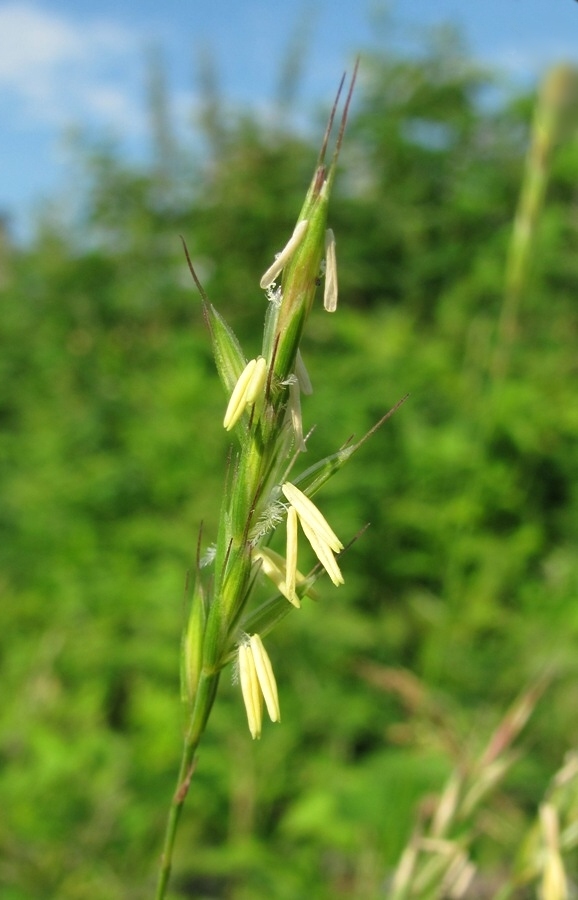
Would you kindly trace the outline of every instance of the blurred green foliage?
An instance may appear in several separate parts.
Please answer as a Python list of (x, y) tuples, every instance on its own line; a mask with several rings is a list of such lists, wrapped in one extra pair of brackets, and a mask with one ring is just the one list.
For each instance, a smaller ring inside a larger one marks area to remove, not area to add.
[[(280, 689), (283, 721), (251, 743), (237, 686), (224, 677), (179, 834), (172, 896), (241, 900), (386, 896), (390, 873), (410, 835), (416, 803), (428, 791), (439, 790), (456, 758), (432, 721), (364, 678), (363, 663), (410, 669), (443, 706), (462, 748), (480, 747), (516, 693), (547, 669), (552, 683), (529, 726), (522, 760), (510, 777), (499, 844), (483, 837), (477, 852), (490, 874), (508, 861), (566, 749), (578, 741), (578, 552), (577, 258), (578, 143), (572, 126), (558, 143), (505, 376), (492, 378), (491, 359), (502, 300), (506, 253), (523, 172), (533, 97), (499, 94), (492, 78), (446, 46), (415, 59), (365, 58), (330, 217), (338, 242), (342, 302), (335, 317), (314, 311), (303, 349), (315, 390), (304, 406), (305, 425), (319, 423), (309, 442), (315, 459), (362, 433), (408, 390), (412, 397), (324, 492), (323, 510), (344, 540), (372, 524), (342, 560), (346, 584), (338, 591), (323, 583), (323, 599), (292, 615), (268, 642)], [(205, 114), (209, 162), (192, 159), (164, 142), (150, 171), (136, 171), (105, 146), (84, 151), (87, 179), (74, 230), (46, 218), (29, 248), (3, 250), (0, 314), (0, 551), (2, 702), (0, 713), (0, 884), (4, 900), (137, 900), (151, 896), (167, 805), (174, 787), (181, 740), (178, 659), (186, 571), (193, 561), (200, 522), (208, 542), (214, 534), (227, 442), (221, 423), (225, 403), (179, 240), (183, 233), (208, 294), (239, 335), (249, 357), (257, 351), (265, 303), (257, 279), (291, 230), (316, 157), (317, 141), (248, 117), (220, 117), (216, 107)]]

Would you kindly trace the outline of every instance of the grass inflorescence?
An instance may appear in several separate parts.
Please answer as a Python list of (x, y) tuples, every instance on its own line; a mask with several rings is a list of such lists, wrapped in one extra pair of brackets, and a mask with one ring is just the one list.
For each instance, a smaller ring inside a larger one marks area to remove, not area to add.
[[(181, 666), (182, 693), (186, 711), (186, 729), (181, 767), (168, 821), (156, 900), (165, 897), (178, 821), (195, 766), (195, 754), (215, 700), (220, 674), (227, 663), (234, 662), (252, 738), (261, 736), (263, 704), (273, 722), (281, 721), (280, 707), (273, 669), (262, 639), (306, 597), (315, 597), (314, 582), (325, 572), (336, 587), (344, 583), (337, 557), (345, 547), (312, 498), (374, 431), (294, 475), (296, 460), (306, 448), (300, 398), (313, 390), (300, 351), (300, 342), (318, 290), (322, 284), (324, 310), (335, 313), (339, 296), (334, 232), (327, 227), (328, 206), (357, 71), (356, 67), (347, 92), (332, 158), (326, 163), (328, 145), (345, 78), (341, 83), (329, 120), (312, 180), (293, 232), (259, 282), (267, 298), (261, 353), (248, 360), (235, 334), (206, 296), (185, 247), (190, 271), (200, 293), (218, 373), (228, 398), (221, 423), (234, 440), (228, 459), (216, 542), (210, 553), (199, 556), (190, 586), (190, 606), (182, 643)], [(298, 567), (300, 537), (309, 543), (319, 563), (306, 575)], [(265, 580), (271, 585), (270, 597), (258, 606), (252, 602), (257, 582)], [(279, 553), (268, 547), (274, 532), (285, 529), (286, 554)]]

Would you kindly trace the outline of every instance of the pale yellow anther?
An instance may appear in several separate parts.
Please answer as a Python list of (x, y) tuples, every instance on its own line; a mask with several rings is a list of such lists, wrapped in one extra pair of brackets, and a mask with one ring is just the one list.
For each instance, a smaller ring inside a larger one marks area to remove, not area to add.
[(296, 226), (290, 239), (282, 251), (276, 257), (273, 263), (261, 278), (260, 287), (264, 290), (272, 284), (296, 251), (303, 239), (308, 225), (308, 220), (301, 220)]
[(243, 699), (246, 710), (249, 729), (253, 739), (259, 738), (261, 734), (262, 716), (262, 699), (256, 665), (251, 647), (248, 643), (243, 642), (239, 645), (238, 652), (239, 677)]
[(287, 513), (286, 532), (287, 541), (286, 544), (286, 584), (288, 597), (297, 599), (296, 594), (297, 561), (298, 539), (298, 528), (297, 513), (294, 507), (290, 506)]
[(253, 658), (259, 684), (271, 722), (280, 722), (280, 711), (276, 681), (274, 675), (271, 663), (268, 655), (258, 634), (253, 634), (250, 638), (250, 648)]
[(343, 549), (343, 545), (318, 509), (306, 495), (293, 484), (286, 482), (281, 487), (283, 493), (290, 504), (288, 512), (288, 523), (290, 510), (294, 509), (304, 533), (316, 555), (332, 581), (337, 586), (345, 583), (334, 555)]
[(262, 357), (250, 360), (239, 377), (231, 395), (223, 421), (223, 425), (228, 432), (235, 426), (243, 414), (248, 405), (255, 404), (262, 394), (265, 385), (267, 374), (267, 367), (266, 360)]
[(267, 378), (267, 363), (264, 357), (258, 357), (249, 382), (246, 392), (246, 400), (247, 404), (255, 404), (261, 398)]
[(334, 552), (338, 552), (343, 549), (343, 545), (315, 504), (298, 488), (293, 484), (286, 482), (281, 486), (282, 492), (291, 505), (295, 507), (302, 523), (305, 522)]
[(306, 520), (300, 518), (301, 527), (314, 552), (335, 586), (339, 586), (344, 583), (343, 577), (332, 551), (331, 547), (320, 537), (319, 533), (311, 528)]
[(325, 261), (326, 265), (325, 272), (324, 303), (325, 310), (329, 312), (334, 312), (337, 306), (338, 296), (337, 266), (336, 259), (335, 238), (332, 229), (327, 229), (325, 239)]
[[(255, 552), (253, 557), (255, 561), (260, 561), (263, 574), (270, 579), (284, 597), (297, 608), (301, 607), (300, 601), (295, 591), (295, 584), (291, 590), (287, 583), (287, 567), (286, 562), (281, 555), (270, 549), (262, 549)], [(297, 569), (295, 572), (295, 580), (300, 583), (304, 581), (305, 577)]]

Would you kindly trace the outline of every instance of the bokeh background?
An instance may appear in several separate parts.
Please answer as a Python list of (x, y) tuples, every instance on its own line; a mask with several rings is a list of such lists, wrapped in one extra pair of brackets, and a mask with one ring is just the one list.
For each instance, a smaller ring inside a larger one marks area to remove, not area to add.
[[(292, 614), (267, 641), (280, 689), (283, 722), (250, 741), (235, 679), (227, 672), (201, 752), (177, 844), (171, 897), (243, 900), (391, 896), (392, 875), (421, 810), (425, 817), (452, 772), (474, 773), (484, 747), (517, 696), (538, 683), (535, 706), (506, 776), (469, 821), (456, 824), (450, 840), (464, 842), (478, 870), (467, 894), (447, 894), (438, 886), (407, 897), (496, 897), (534, 833), (538, 808), (578, 737), (578, 447), (577, 371), (578, 83), (571, 68), (564, 69), (564, 98), (536, 100), (549, 66), (577, 57), (578, 3), (558, 1), (469, 4), (414, 2), (410, 11), (399, 7), (244, 3), (132, 4), (6, 3), (0, 6), (1, 181), (0, 300), (0, 889), (5, 900), (138, 900), (152, 896), (164, 822), (178, 767), (182, 729), (178, 676), (186, 574), (194, 559), (200, 522), (209, 541), (217, 521), (227, 442), (221, 423), (226, 400), (215, 372), (199, 302), (185, 265), (179, 235), (183, 234), (209, 296), (253, 357), (258, 350), (265, 302), (257, 280), (292, 228), (312, 171), (326, 115), (342, 72), (361, 53), (361, 66), (330, 217), (337, 238), (341, 300), (335, 317), (314, 309), (303, 349), (315, 390), (303, 407), (312, 460), (333, 451), (352, 434), (361, 435), (408, 390), (411, 398), (324, 490), (323, 511), (344, 540), (371, 525), (343, 559), (344, 587), (321, 583), (321, 599)], [(528, 254), (512, 243), (514, 218), (521, 208)], [(506, 896), (535, 897), (537, 871)], [(576, 802), (558, 810), (576, 837)], [(566, 861), (569, 884), (578, 874), (571, 853)]]

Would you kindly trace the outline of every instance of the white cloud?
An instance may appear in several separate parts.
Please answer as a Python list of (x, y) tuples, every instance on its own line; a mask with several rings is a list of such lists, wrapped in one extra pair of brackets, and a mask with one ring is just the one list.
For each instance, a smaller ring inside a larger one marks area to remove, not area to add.
[(63, 125), (72, 121), (84, 123), (92, 121), (122, 127), (123, 131), (140, 129), (141, 112), (139, 103), (134, 101), (142, 74), (141, 44), (143, 36), (110, 20), (74, 20), (52, 12), (32, 3), (16, 1), (0, 5), (0, 103), (13, 109), (12, 122), (22, 128), (43, 124)]
[(9, 3), (0, 8), (0, 78), (4, 83), (8, 83), (20, 74), (23, 68), (39, 70), (58, 63), (65, 59), (78, 58), (80, 48), (78, 36), (68, 23), (29, 4), (19, 3)]

